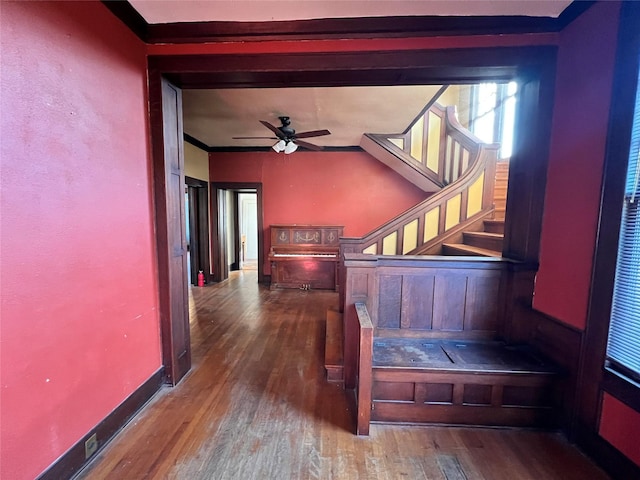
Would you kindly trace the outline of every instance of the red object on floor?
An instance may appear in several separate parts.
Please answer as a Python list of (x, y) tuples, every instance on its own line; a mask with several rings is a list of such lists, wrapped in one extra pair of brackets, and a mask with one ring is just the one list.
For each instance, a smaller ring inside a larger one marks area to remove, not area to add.
[(199, 271), (197, 279), (197, 282), (199, 287), (203, 287), (205, 282), (204, 279), (204, 275), (202, 271)]

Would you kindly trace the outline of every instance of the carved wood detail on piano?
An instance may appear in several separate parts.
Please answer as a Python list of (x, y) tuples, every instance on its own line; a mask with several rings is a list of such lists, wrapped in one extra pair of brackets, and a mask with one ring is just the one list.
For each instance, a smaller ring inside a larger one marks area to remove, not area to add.
[(269, 255), (269, 260), (271, 264), (271, 288), (329, 289), (334, 290), (338, 289), (337, 272), (339, 249), (339, 240), (343, 233), (343, 226), (325, 225), (293, 225), (271, 225), (271, 249)]

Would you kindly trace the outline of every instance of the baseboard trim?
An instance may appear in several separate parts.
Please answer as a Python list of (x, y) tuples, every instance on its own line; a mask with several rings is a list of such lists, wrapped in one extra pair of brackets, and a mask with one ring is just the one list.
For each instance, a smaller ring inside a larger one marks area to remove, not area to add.
[[(157, 371), (104, 419), (61, 456), (40, 475), (36, 480), (55, 480), (68, 479), (77, 473), (96, 456), (96, 455), (138, 412), (154, 395), (163, 385), (164, 375), (164, 366)], [(98, 447), (95, 453), (85, 460), (85, 442), (95, 433), (98, 440)]]

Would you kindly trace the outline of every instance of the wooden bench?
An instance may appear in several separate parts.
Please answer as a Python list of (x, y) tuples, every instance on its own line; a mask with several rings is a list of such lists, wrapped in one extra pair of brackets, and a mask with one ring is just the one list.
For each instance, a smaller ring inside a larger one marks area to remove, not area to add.
[[(558, 369), (526, 345), (512, 345), (500, 339), (505, 327), (502, 316), (505, 311), (500, 304), (514, 264), (493, 259), (438, 260), (434, 259), (362, 258), (348, 260), (346, 290), (349, 295), (345, 304), (345, 386), (355, 389), (358, 435), (368, 435), (370, 422), (429, 423), (498, 426), (526, 426), (547, 427), (555, 424), (554, 408), (558, 397)], [(458, 319), (452, 312), (462, 315)]]

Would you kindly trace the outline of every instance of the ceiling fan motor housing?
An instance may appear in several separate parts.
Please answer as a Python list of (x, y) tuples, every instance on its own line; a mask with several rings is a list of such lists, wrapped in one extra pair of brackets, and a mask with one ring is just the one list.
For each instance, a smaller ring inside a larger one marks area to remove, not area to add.
[(295, 133), (295, 129), (294, 129), (289, 126), (291, 122), (290, 117), (286, 116), (280, 116), (279, 118), (282, 124), (282, 126), (278, 128), (287, 138), (291, 137), (296, 134)]

